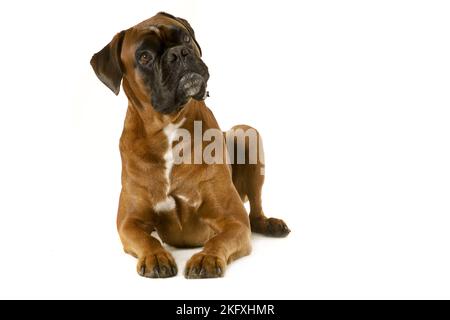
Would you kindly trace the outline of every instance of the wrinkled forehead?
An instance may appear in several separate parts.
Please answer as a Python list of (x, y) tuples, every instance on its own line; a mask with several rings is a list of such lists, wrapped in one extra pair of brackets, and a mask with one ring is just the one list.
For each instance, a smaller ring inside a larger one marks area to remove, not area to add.
[(173, 18), (163, 14), (158, 14), (154, 16), (146, 20), (145, 20), (138, 24), (133, 27), (134, 28), (139, 29), (143, 29), (158, 25), (173, 25), (181, 27), (184, 27), (180, 22)]
[(130, 35), (127, 40), (135, 44), (140, 43), (143, 39), (148, 38), (152, 35), (152, 38), (157, 38), (166, 42), (167, 43), (174, 43), (179, 40), (181, 35), (188, 34), (190, 33), (187, 30), (177, 25), (171, 24), (159, 24), (155, 25), (152, 25), (139, 28), (134, 28), (130, 31)]
[(142, 40), (150, 35), (153, 35), (161, 39), (167, 40), (174, 39), (182, 33), (189, 33), (185, 26), (176, 20), (160, 15), (158, 15), (142, 22), (127, 30), (123, 42), (122, 49), (125, 56), (133, 52)]
[(185, 32), (189, 32), (184, 25), (177, 20), (171, 17), (161, 14), (157, 14), (157, 15), (140, 23), (136, 25), (132, 28), (134, 31), (137, 37), (150, 33), (154, 33), (161, 38), (169, 38), (172, 34), (176, 33)]

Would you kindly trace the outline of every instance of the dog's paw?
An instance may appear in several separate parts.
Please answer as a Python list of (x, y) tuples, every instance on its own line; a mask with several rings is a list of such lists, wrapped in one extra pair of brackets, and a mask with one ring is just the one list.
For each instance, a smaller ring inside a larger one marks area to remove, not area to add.
[(175, 262), (171, 254), (165, 251), (162, 251), (157, 253), (148, 255), (139, 259), (137, 265), (137, 270), (138, 274), (144, 277), (153, 278), (166, 278), (176, 276), (177, 272), (177, 267)]
[(252, 232), (260, 233), (267, 236), (278, 237), (286, 237), (291, 231), (283, 220), (274, 218), (259, 217), (255, 219), (250, 219)]
[(219, 257), (200, 252), (191, 257), (189, 261), (187, 262), (185, 270), (185, 277), (189, 279), (212, 278), (223, 277), (225, 270), (226, 266), (226, 262)]
[(273, 236), (276, 237), (284, 237), (288, 235), (291, 231), (283, 220), (274, 218), (268, 218), (267, 221), (267, 235)]

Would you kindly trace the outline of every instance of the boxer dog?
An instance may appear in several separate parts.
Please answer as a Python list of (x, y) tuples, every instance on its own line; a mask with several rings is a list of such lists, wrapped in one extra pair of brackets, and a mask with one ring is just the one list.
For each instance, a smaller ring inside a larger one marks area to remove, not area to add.
[[(182, 248), (203, 246), (203, 250), (190, 258), (186, 265), (184, 274), (186, 278), (207, 278), (222, 277), (229, 262), (249, 254), (251, 250), (251, 231), (265, 235), (279, 237), (286, 236), (290, 231), (283, 220), (265, 217), (261, 204), (261, 191), (264, 179), (263, 171), (264, 165), (261, 155), (255, 163), (236, 163), (236, 154), (242, 152), (249, 158), (251, 150), (249, 139), (240, 140), (235, 137), (234, 155), (225, 152), (231, 163), (174, 163), (173, 149), (181, 141), (176, 141), (177, 131), (194, 132), (194, 123), (201, 124), (202, 133), (209, 129), (220, 129), (212, 113), (205, 105), (206, 89), (209, 76), (208, 69), (201, 57), (202, 52), (191, 26), (186, 20), (161, 12), (153, 17), (115, 35), (111, 42), (92, 57), (91, 64), (98, 78), (117, 95), (121, 85), (128, 99), (128, 107), (120, 144), (122, 164), (122, 188), (118, 207), (117, 228), (125, 251), (138, 259), (137, 271), (141, 276), (153, 278), (165, 278), (177, 275), (177, 266), (172, 256), (152, 234), (155, 230), (162, 241), (172, 246)], [(205, 148), (206, 142), (193, 139), (191, 148)], [(240, 125), (232, 128), (231, 133), (238, 130), (255, 130), (251, 127)], [(249, 216), (243, 204), (247, 199), (250, 204)], [(219, 139), (227, 140), (228, 134), (221, 135)]]

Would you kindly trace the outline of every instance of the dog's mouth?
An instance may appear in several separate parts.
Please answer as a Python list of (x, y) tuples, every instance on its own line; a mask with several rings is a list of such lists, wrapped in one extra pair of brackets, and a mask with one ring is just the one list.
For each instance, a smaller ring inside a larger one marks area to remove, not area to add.
[(197, 100), (204, 100), (206, 97), (206, 82), (203, 76), (197, 73), (193, 72), (189, 72), (182, 76), (179, 82), (178, 88), (181, 93), (187, 98), (191, 97)]

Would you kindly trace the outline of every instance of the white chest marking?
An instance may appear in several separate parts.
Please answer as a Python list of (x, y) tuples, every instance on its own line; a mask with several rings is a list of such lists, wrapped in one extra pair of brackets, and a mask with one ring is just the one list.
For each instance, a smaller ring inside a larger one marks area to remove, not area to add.
[(175, 209), (176, 204), (174, 199), (172, 196), (168, 196), (165, 200), (159, 202), (154, 206), (154, 210), (157, 212), (171, 211), (171, 210)]
[(177, 136), (177, 131), (180, 126), (185, 122), (185, 118), (179, 122), (175, 124), (169, 123), (163, 130), (167, 140), (168, 146), (163, 158), (165, 162), (165, 172), (164, 172), (166, 183), (166, 190), (165, 194), (166, 198), (159, 202), (154, 205), (154, 210), (158, 212), (159, 211), (169, 211), (175, 209), (175, 202), (173, 197), (169, 196), (171, 185), (171, 181), (170, 177), (174, 161), (172, 146), (174, 140)]

